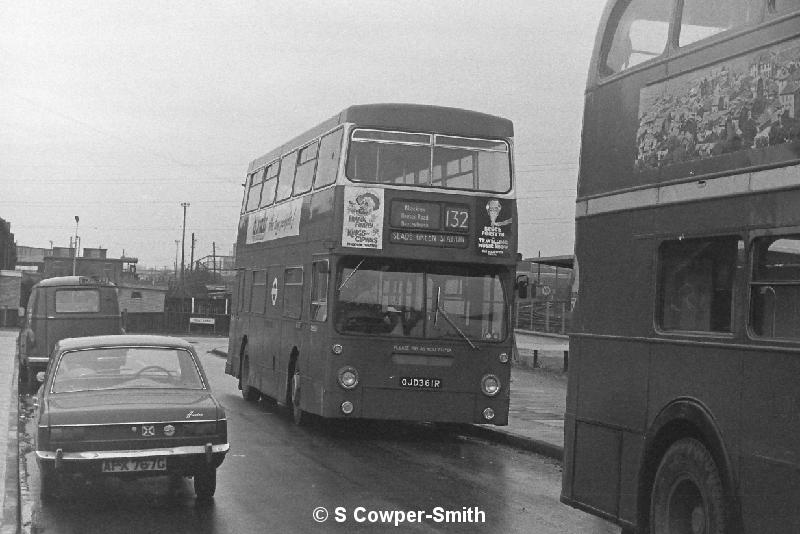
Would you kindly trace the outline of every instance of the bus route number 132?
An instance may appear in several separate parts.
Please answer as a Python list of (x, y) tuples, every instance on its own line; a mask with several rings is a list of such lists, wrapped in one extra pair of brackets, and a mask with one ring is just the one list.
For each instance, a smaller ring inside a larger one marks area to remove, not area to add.
[(469, 230), (469, 211), (465, 209), (451, 208), (447, 208), (445, 214), (445, 226), (449, 229), (455, 229), (465, 231)]

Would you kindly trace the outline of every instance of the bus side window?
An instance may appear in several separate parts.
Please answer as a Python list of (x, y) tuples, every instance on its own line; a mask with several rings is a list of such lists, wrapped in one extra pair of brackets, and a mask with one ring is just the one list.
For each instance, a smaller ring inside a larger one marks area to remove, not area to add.
[(663, 243), (659, 251), (659, 262), (660, 278), (658, 298), (660, 303), (659, 324), (666, 331), (730, 332), (732, 327), (733, 287), (740, 243), (737, 237), (726, 236), (717, 238), (676, 240)]
[(311, 189), (314, 172), (316, 167), (319, 147), (319, 141), (315, 141), (299, 150), (299, 160), (294, 181), (293, 195), (298, 195), (307, 192)]
[(320, 142), (318, 163), (314, 181), (314, 189), (320, 188), (335, 182), (337, 175), (339, 164), (343, 132), (343, 128), (339, 128), (323, 137)]
[(327, 320), (327, 297), (329, 281), (329, 267), (328, 260), (313, 262), (313, 269), (311, 295), (311, 311), (310, 316), (313, 321), (323, 322)]
[(297, 151), (292, 151), (292, 152), (282, 157), (281, 162), (277, 188), (276, 202), (278, 202), (289, 198), (292, 194), (295, 171), (297, 163), (298, 155)]
[(684, 0), (681, 21), (679, 41), (681, 47), (712, 36), (723, 31), (743, 26), (758, 21), (763, 10), (763, 0)]
[(757, 239), (753, 248), (755, 257), (751, 286), (751, 313), (750, 322), (754, 335), (762, 337), (800, 339), (800, 235), (792, 235)]
[(288, 318), (299, 319), (301, 316), (302, 304), (303, 271), (302, 267), (295, 267), (293, 268), (286, 268), (284, 276), (284, 283), (283, 302), (284, 306), (283, 315)]
[(609, 75), (618, 73), (660, 55), (665, 51), (668, 40), (668, 33), (671, 16), (672, 3), (661, 0), (632, 0), (628, 2), (620, 2), (611, 15), (601, 50), (601, 75)]
[(260, 169), (252, 174), (249, 179), (249, 186), (245, 210), (247, 212), (253, 211), (258, 208), (263, 184), (264, 169)]

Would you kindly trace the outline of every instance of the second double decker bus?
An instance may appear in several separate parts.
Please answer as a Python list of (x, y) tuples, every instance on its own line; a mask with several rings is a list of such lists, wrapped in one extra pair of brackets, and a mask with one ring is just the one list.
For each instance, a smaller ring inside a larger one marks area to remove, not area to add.
[(236, 255), (237, 279), (226, 372), (238, 378), (243, 396), (251, 401), (263, 394), (289, 406), (298, 424), (310, 413), (329, 418), (357, 418), (507, 424), (512, 333), (510, 326), (517, 247), (517, 217), (512, 178), (513, 125), (508, 119), (460, 109), (406, 104), (355, 105), (250, 163), (239, 225)]

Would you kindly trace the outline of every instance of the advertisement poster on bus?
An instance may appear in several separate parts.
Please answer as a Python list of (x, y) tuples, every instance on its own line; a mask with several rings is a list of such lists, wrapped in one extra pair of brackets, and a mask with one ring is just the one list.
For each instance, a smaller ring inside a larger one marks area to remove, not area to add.
[(299, 228), (301, 215), (302, 199), (296, 198), (284, 203), (262, 209), (251, 214), (248, 223), (246, 244), (251, 244), (274, 240), (285, 237), (299, 235)]
[(342, 234), (342, 246), (355, 248), (382, 249), (384, 210), (384, 201), (383, 188), (367, 188), (345, 187), (344, 194), (344, 212)]
[(483, 205), (483, 201), (479, 201), (479, 205), (477, 221), (477, 249), (480, 254), (491, 257), (508, 257), (511, 244), (511, 235), (513, 224), (511, 201), (494, 198), (489, 198)]

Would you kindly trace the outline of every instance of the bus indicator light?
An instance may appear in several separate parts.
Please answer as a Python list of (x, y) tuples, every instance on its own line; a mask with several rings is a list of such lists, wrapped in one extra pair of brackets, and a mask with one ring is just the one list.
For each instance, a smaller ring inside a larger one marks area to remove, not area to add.
[(485, 408), (483, 411), (483, 415), (486, 420), (490, 421), (494, 419), (495, 415), (494, 410), (491, 408)]
[(343, 414), (348, 415), (352, 414), (352, 413), (354, 409), (353, 403), (350, 401), (344, 401), (341, 405), (341, 410)]
[(337, 355), (341, 355), (343, 352), (343, 346), (337, 343), (332, 345), (331, 350), (333, 354)]
[(498, 358), (501, 363), (508, 363), (509, 359), (509, 357), (507, 353), (505, 352), (499, 354)]

